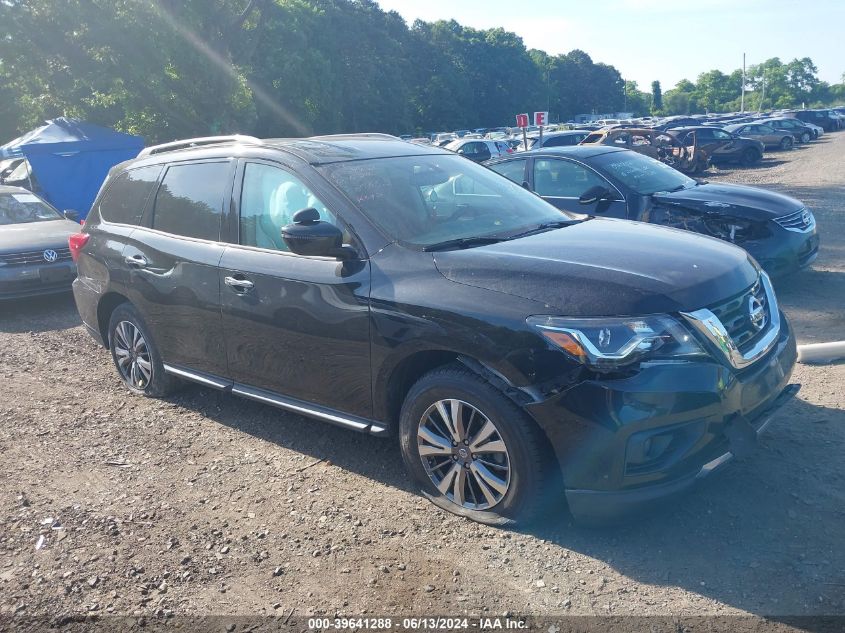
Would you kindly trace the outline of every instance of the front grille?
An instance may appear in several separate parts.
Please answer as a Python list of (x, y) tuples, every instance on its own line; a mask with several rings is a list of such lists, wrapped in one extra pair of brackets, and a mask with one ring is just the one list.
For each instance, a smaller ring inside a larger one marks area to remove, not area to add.
[(813, 226), (814, 220), (811, 212), (804, 207), (796, 212), (775, 218), (775, 222), (785, 229), (798, 232), (808, 231)]
[[(765, 334), (771, 321), (770, 309), (767, 296), (762, 284), (759, 279), (751, 288), (724, 302), (709, 308), (712, 313), (717, 317), (739, 350), (744, 353)], [(756, 326), (752, 318), (752, 309), (758, 309), (762, 307), (762, 321), (758, 320)]]
[(65, 261), (71, 259), (70, 249), (67, 247), (60, 247), (62, 248), (45, 249), (34, 251), (0, 254), (0, 261), (8, 265), (20, 265), (37, 264), (54, 263), (46, 261), (44, 254), (46, 250), (54, 250), (58, 256), (55, 262)]

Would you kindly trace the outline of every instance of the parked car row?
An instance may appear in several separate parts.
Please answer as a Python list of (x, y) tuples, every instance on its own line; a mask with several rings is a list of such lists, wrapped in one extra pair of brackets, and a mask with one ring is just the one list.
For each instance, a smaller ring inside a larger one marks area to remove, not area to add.
[[(662, 117), (644, 117), (637, 119), (603, 119), (571, 129), (572, 124), (557, 124), (547, 127), (541, 135), (537, 128), (525, 130), (509, 128), (480, 129), (464, 135), (463, 141), (482, 138), (481, 133), (486, 132), (486, 139), (505, 142), (516, 152), (536, 150), (540, 148), (581, 144), (600, 144), (631, 149), (655, 158), (688, 174), (697, 174), (706, 170), (711, 164), (720, 165), (728, 163), (750, 166), (760, 162), (767, 150), (788, 151), (798, 144), (805, 144), (819, 138), (827, 131), (842, 128), (845, 120), (845, 107), (822, 110), (774, 111), (759, 113), (741, 113)], [(432, 144), (445, 146), (450, 142), (437, 139)], [(423, 144), (429, 144), (428, 139), (416, 139)], [(448, 138), (456, 138), (450, 132)]]

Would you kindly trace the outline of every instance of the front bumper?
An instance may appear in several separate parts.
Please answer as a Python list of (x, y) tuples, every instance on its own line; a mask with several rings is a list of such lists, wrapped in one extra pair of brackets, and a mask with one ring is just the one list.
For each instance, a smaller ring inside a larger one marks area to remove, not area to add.
[(76, 275), (76, 265), (67, 259), (56, 263), (31, 264), (16, 266), (0, 266), (0, 300), (21, 298), (67, 292), (71, 290), (71, 285)]
[[(562, 470), (569, 510), (576, 518), (603, 520), (624, 515), (689, 489), (696, 481), (752, 446), (758, 431), (762, 432), (773, 414), (798, 390), (788, 383), (797, 357), (795, 339), (784, 316), (778, 340), (766, 355), (742, 371), (716, 360), (676, 363), (654, 363), (629, 376), (593, 378), (542, 401), (525, 406), (550, 439)], [(631, 449), (640, 437), (672, 437), (669, 447), (652, 462), (632, 462)]]
[(772, 237), (745, 244), (738, 244), (753, 256), (764, 270), (772, 277), (781, 277), (798, 271), (811, 265), (818, 256), (820, 241), (816, 226), (809, 232), (788, 231), (772, 222)]
[[(748, 450), (747, 443), (735, 438), (734, 443), (739, 442), (746, 445), (738, 446), (728, 441), (728, 450), (701, 466), (697, 473), (690, 476), (659, 484), (631, 490), (620, 491), (566, 490), (566, 498), (572, 516), (594, 520), (608, 520), (641, 512), (653, 506), (661, 504), (692, 489), (698, 482), (732, 461), (735, 456), (734, 450), (740, 454)], [(750, 435), (747, 429), (740, 430), (735, 437), (741, 437), (755, 441), (765, 432), (778, 410), (796, 395), (800, 388), (798, 384), (790, 384), (783, 390), (772, 405), (755, 420), (748, 421), (743, 418), (735, 419), (734, 424), (751, 426)]]

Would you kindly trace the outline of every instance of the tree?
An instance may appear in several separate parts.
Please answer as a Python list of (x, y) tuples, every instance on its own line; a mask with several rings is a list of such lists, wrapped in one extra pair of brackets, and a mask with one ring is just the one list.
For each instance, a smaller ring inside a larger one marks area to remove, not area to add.
[[(738, 109), (743, 72), (702, 72), (695, 84), (685, 79), (663, 94), (659, 80), (652, 83), (651, 95), (624, 81), (615, 67), (593, 61), (582, 49), (554, 56), (538, 50), (527, 50), (520, 36), (500, 28), (477, 30), (452, 21), (416, 22), (409, 28), (398, 13), (384, 11), (372, 0), (56, 0), (0, 0), (0, 138), (7, 140), (55, 116), (74, 116), (144, 136), (149, 142), (235, 132), (267, 136), (289, 136), (352, 131), (418, 132), (509, 124), (518, 112), (550, 109), (551, 120), (567, 120), (580, 113), (628, 111), (673, 114)], [(830, 86), (818, 80), (816, 67), (808, 57), (785, 63), (774, 57), (749, 69), (747, 106), (758, 107), (765, 79), (766, 106), (789, 107), (845, 100), (845, 82)]]
[(663, 100), (660, 81), (656, 80), (651, 83), (652, 95), (652, 112), (656, 114), (661, 113), (663, 109)]
[(664, 109), (668, 115), (672, 115), (689, 114), (695, 111), (695, 103), (694, 95), (696, 88), (695, 84), (683, 78), (673, 89), (666, 92), (663, 97), (664, 105)]
[(625, 81), (625, 87), (626, 105), (623, 106), (627, 112), (633, 112), (635, 116), (641, 116), (650, 112), (652, 95), (648, 93), (640, 91), (636, 81)]
[(246, 7), (251, 13), (259, 3), (222, 0), (211, 5), (201, 0), (146, 2), (130, 0), (68, 0), (58, 3), (47, 0), (6, 0), (0, 4), (0, 23), (5, 31), (0, 38), (0, 57), (3, 61), (3, 83), (14, 87), (21, 115), (16, 124), (20, 132), (39, 123), (44, 119), (61, 115), (77, 116), (156, 139), (211, 133), (252, 126), (255, 113), (250, 89), (245, 76), (233, 62), (233, 48), (239, 41), (238, 34)]

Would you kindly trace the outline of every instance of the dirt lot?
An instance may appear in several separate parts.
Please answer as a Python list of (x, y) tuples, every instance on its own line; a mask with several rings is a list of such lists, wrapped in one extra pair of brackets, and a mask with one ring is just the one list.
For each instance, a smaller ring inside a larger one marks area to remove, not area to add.
[[(593, 614), (728, 615), (845, 615), (845, 365), (797, 368), (795, 379), (805, 387), (780, 416), (754, 456), (732, 465), (666, 513), (612, 529), (577, 529), (553, 512), (548, 526), (530, 534), (491, 529), (445, 514), (411, 492), (394, 442), (374, 439), (195, 386), (167, 402), (131, 397), (121, 386), (106, 351), (95, 346), (83, 330), (70, 297), (0, 305), (0, 560), (0, 613), (24, 616), (110, 613), (161, 620), (172, 614), (325, 615)], [(798, 150), (771, 154), (758, 168), (713, 170), (710, 178), (770, 186), (804, 199), (817, 214), (824, 248), (814, 267), (778, 285), (780, 299), (803, 341), (845, 340), (845, 132)]]

